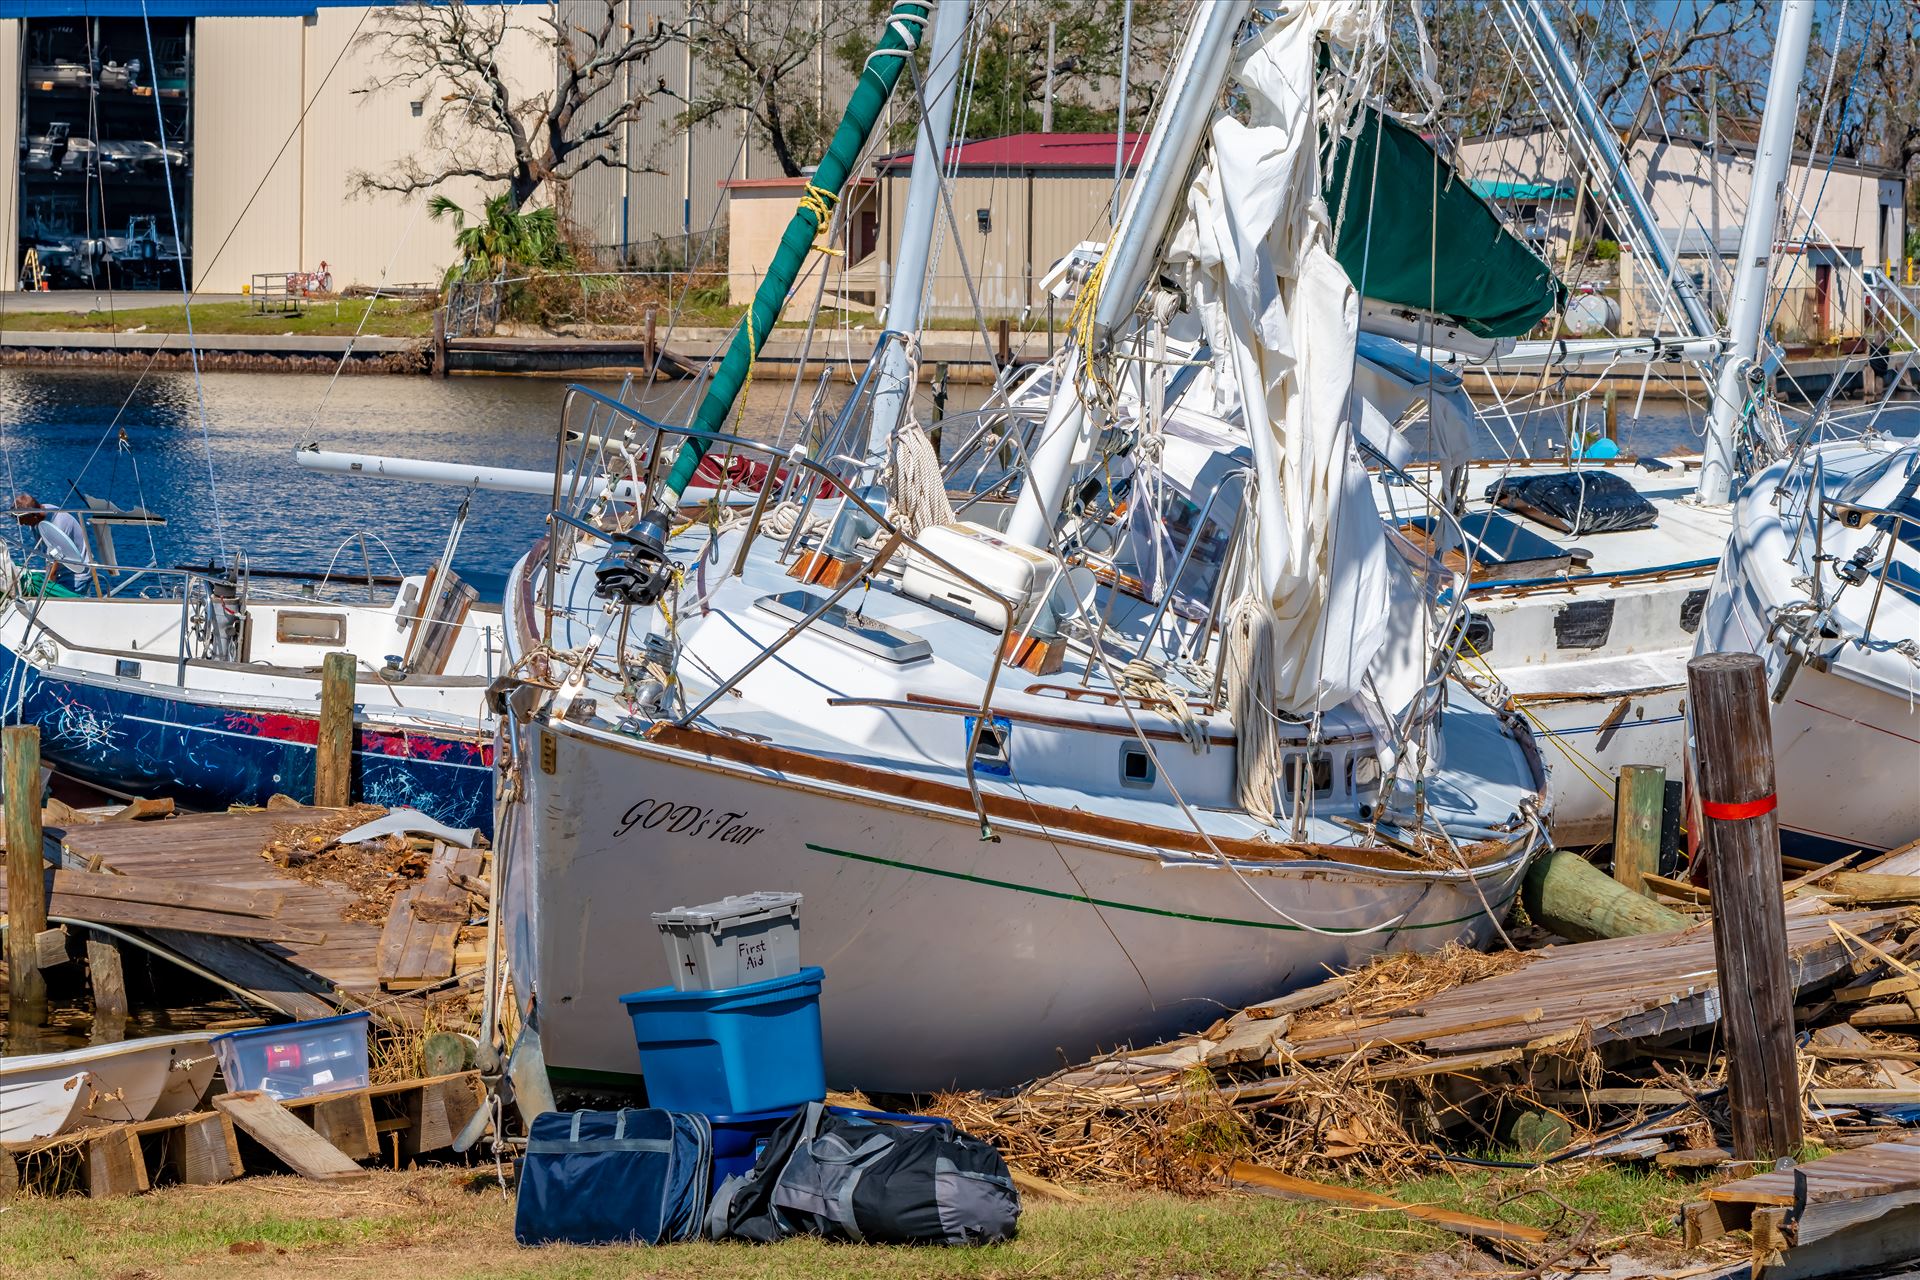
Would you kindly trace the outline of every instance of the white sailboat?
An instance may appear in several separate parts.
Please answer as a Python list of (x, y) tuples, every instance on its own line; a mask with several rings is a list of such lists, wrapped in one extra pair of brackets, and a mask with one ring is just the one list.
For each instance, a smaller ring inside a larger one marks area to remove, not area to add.
[(1773, 694), (1772, 720), (1782, 852), (1823, 861), (1856, 852), (1888, 850), (1920, 837), (1920, 443), (1873, 439), (1821, 443), (1756, 475), (1735, 507), (1735, 533), (1706, 607), (1699, 639), (1700, 652), (1755, 652), (1765, 660)]
[[(1331, 2), (1288, 9), (1234, 51), (1246, 4), (1202, 7), (1098, 278), (1011, 503), (963, 500), (949, 513), (924, 439), (905, 412), (913, 374), (906, 336), (890, 332), (827, 445), (763, 485), (747, 518), (672, 530), (676, 479), (709, 449), (778, 458), (767, 445), (700, 424), (672, 429), (603, 403), (622, 450), (659, 460), (683, 441), (675, 475), (646, 477), (662, 508), (639, 514), (606, 483), (583, 485), (508, 584), (512, 779), (502, 816), (503, 905), (514, 986), (555, 1081), (632, 1080), (639, 1065), (617, 996), (667, 979), (662, 951), (638, 913), (757, 887), (801, 890), (806, 960), (827, 969), (823, 1011), (830, 1081), (893, 1091), (1008, 1083), (1101, 1045), (1207, 1023), (1222, 1010), (1380, 952), (1490, 939), (1542, 841), (1542, 769), (1527, 730), (1446, 678), (1424, 557), (1397, 544), (1375, 513), (1346, 408), (1358, 298), (1315, 227), (1317, 102), (1303, 93), (1322, 40), (1357, 58), (1385, 37), (1369, 6)], [(1135, 374), (1171, 307), (1154, 283), (1168, 246), (1207, 310), (1243, 425), (1190, 405), (1131, 413), (1112, 385)], [(931, 225), (946, 123), (942, 82), (966, 14), (940, 6), (911, 206)], [(1253, 108), (1247, 125), (1213, 111), (1230, 66)], [(891, 324), (916, 326), (917, 281), (898, 287)], [(575, 450), (584, 461), (607, 447), (590, 435)]]
[[(1789, 0), (1781, 6), (1764, 126), (1787, 140), (1757, 162), (1741, 264), (1756, 289), (1720, 333), (1670, 252), (1612, 136), (1538, 0), (1503, 0), (1503, 9), (1547, 99), (1570, 124), (1569, 140), (1655, 278), (1670, 285), (1670, 307), (1679, 337), (1508, 345), (1483, 341), (1428, 317), (1386, 314), (1375, 324), (1454, 366), (1558, 369), (1687, 360), (1718, 381), (1715, 410), (1703, 453), (1646, 458), (1565, 455), (1484, 460), (1466, 468), (1450, 499), (1466, 537), (1449, 562), (1467, 576), (1463, 674), (1499, 705), (1525, 715), (1538, 731), (1549, 770), (1554, 839), (1563, 845), (1611, 840), (1616, 776), (1622, 765), (1659, 765), (1677, 782), (1685, 769), (1685, 664), (1694, 651), (1709, 588), (1735, 525), (1730, 496), (1744, 460), (1762, 465), (1786, 446), (1776, 413), (1747, 394), (1771, 260), (1778, 195), (1770, 164), (1784, 173), (1811, 26), (1811, 3)], [(1383, 511), (1415, 538), (1424, 534), (1432, 513), (1413, 495), (1389, 485), (1380, 490)], [(1640, 509), (1639, 520), (1616, 527), (1594, 517), (1602, 502)], [(1572, 495), (1558, 506), (1529, 500), (1529, 491), (1543, 484)], [(1459, 379), (1442, 371), (1436, 394), (1458, 394)]]

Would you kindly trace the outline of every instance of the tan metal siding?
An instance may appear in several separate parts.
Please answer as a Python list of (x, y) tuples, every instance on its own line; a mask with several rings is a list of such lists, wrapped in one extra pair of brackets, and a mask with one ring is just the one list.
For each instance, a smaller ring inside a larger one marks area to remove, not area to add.
[(195, 23), (194, 64), (192, 262), (196, 288), (216, 292), (234, 292), (254, 273), (300, 270), (301, 148), (298, 138), (288, 143), (300, 120), (303, 20), (296, 18), (204, 18)]
[[(406, 157), (427, 150), (434, 111), (443, 88), (427, 84), (365, 92), (384, 69), (376, 45), (349, 44), (362, 10), (323, 7), (305, 24), (304, 75), (307, 96), (313, 101), (303, 142), (302, 266), (311, 268), (326, 259), (337, 285), (437, 281), (453, 257), (451, 224), (429, 220), (423, 210), (427, 195), (360, 194), (353, 190), (352, 174), (390, 170)], [(521, 26), (499, 49), (498, 58), (507, 80), (522, 92), (542, 91), (553, 75), (552, 52), (528, 26)], [(497, 194), (501, 184), (463, 178), (451, 180), (436, 188), (476, 215), (487, 194)], [(414, 116), (411, 103), (422, 100), (422, 114)], [(327, 77), (337, 56), (340, 65)]]
[(21, 21), (9, 19), (0, 22), (0, 156), (7, 157), (4, 170), (9, 176), (4, 193), (0, 193), (0, 260), (0, 288), (14, 290), (18, 288), (20, 262), (19, 225), (20, 108), (22, 89), (20, 78), (21, 58)]

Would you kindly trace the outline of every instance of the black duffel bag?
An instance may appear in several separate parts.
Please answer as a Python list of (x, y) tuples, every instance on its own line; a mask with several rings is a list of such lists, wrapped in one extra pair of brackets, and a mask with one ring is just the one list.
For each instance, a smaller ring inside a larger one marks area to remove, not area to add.
[(707, 1218), (707, 1233), (714, 1238), (769, 1242), (804, 1233), (842, 1240), (881, 1243), (981, 1244), (1010, 1240), (1016, 1233), (1021, 1203), (1004, 1160), (990, 1144), (945, 1124), (895, 1124), (831, 1112), (821, 1103), (809, 1103), (775, 1130), (750, 1173), (729, 1179), (714, 1194)]

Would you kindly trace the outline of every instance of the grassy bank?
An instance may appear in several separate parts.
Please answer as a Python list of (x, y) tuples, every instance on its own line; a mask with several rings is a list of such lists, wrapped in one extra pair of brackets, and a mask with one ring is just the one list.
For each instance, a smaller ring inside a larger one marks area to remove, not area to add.
[[(388, 1280), (395, 1275), (430, 1275), (436, 1280), (611, 1280), (632, 1276), (813, 1280), (817, 1277), (1135, 1277), (1414, 1276), (1434, 1280), (1504, 1269), (1454, 1236), (1396, 1213), (1371, 1213), (1239, 1194), (1196, 1200), (1161, 1194), (1098, 1192), (1073, 1205), (1029, 1199), (1016, 1243), (966, 1250), (835, 1245), (805, 1238), (770, 1247), (698, 1244), (656, 1249), (520, 1249), (512, 1241), (512, 1208), (488, 1170), (438, 1169), (376, 1173), (365, 1182), (332, 1188), (290, 1177), (254, 1178), (221, 1187), (168, 1187), (139, 1198), (14, 1200), (0, 1215), (0, 1279), (11, 1280), (168, 1280), (219, 1272), (233, 1277), (319, 1275), (331, 1280)], [(1437, 1176), (1392, 1188), (1393, 1195), (1548, 1228), (1560, 1239), (1655, 1256), (1672, 1249), (1671, 1213), (1698, 1189), (1683, 1181), (1617, 1167), (1542, 1174), (1472, 1172), (1460, 1178)]]
[[(383, 298), (315, 301), (300, 315), (256, 314), (248, 302), (196, 303), (191, 311), (194, 331), (201, 334), (317, 335), (351, 335), (357, 332), (376, 336), (427, 337), (432, 329), (432, 304), (420, 300)], [(61, 312), (17, 311), (0, 313), (0, 330), (27, 332), (125, 332), (135, 328), (157, 333), (184, 333), (188, 325), (184, 307), (177, 305), (118, 308), (112, 311)], [(361, 327), (369, 305), (374, 309)]]

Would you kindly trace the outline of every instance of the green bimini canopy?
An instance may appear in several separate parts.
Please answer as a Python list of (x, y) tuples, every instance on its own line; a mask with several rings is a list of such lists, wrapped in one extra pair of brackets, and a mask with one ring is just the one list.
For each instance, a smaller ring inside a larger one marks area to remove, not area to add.
[(1574, 189), (1545, 182), (1528, 182), (1476, 179), (1470, 182), (1471, 190), (1485, 199), (1495, 201), (1531, 201), (1540, 202), (1574, 198)]
[(1416, 132), (1372, 111), (1357, 138), (1341, 141), (1326, 177), (1325, 195), (1338, 232), (1334, 253), (1365, 298), (1434, 312), (1483, 337), (1522, 336), (1565, 299), (1566, 289), (1537, 254), (1505, 228), (1499, 216)]
[[(818, 165), (808, 191), (790, 221), (750, 307), (746, 323), (736, 333), (694, 417), (693, 426), (716, 433), (723, 426), (757, 356), (776, 323), (796, 279), (902, 71), (906, 59), (912, 56), (932, 7), (931, 0), (895, 0), (883, 34), (868, 59), (828, 149)], [(685, 439), (665, 484), (672, 500), (682, 495), (708, 446), (705, 440)]]

